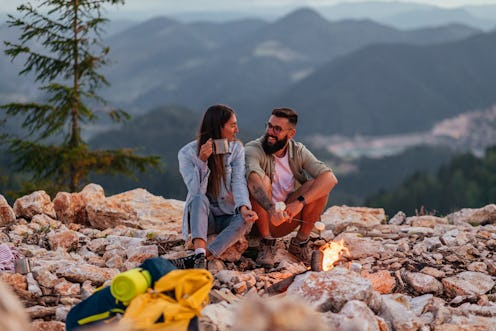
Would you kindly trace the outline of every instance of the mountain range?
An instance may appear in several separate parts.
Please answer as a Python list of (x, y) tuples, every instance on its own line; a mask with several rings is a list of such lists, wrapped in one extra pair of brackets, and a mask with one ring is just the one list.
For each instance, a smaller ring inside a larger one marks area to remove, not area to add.
[(451, 24), (458, 23), (486, 30), (494, 29), (496, 26), (494, 19), (496, 15), (496, 5), (475, 5), (452, 8), (445, 8), (412, 2), (393, 2), (375, 1), (368, 2), (339, 3), (335, 5), (318, 7), (319, 11), (328, 19), (335, 20), (339, 20), (345, 18), (366, 18), (400, 29), (412, 29), (430, 26), (433, 27)]
[[(156, 107), (164, 105), (180, 105), (200, 113), (212, 103), (227, 103), (236, 109), (242, 127), (261, 128), (271, 108), (278, 106), (292, 106), (304, 117), (299, 128), (299, 133), (380, 134), (415, 131), (428, 128), (441, 119), (453, 116), (461, 112), (491, 105), (496, 99), (492, 92), (494, 72), (494, 32), (485, 33), (477, 29), (461, 25), (452, 25), (414, 30), (400, 30), (368, 20), (330, 21), (314, 10), (304, 7), (272, 22), (256, 19), (246, 19), (220, 23), (206, 22), (185, 23), (166, 17), (158, 17), (136, 25), (108, 37), (105, 41), (110, 45), (113, 65), (103, 71), (112, 85), (101, 93), (108, 100), (135, 115), (143, 114)], [(19, 78), (14, 76), (12, 67), (19, 66), (17, 61), (0, 79), (1, 99), (27, 98), (33, 94), (33, 84), (17, 84)], [(3, 25), (0, 29), (0, 37), (16, 36)], [(10, 63), (5, 57), (0, 57), (0, 68), (7, 68)]]
[(401, 44), (387, 44), (370, 46), (321, 66), (319, 70), (292, 86), (277, 98), (277, 103), (289, 104), (307, 114), (304, 125), (300, 130), (306, 133), (316, 132), (337, 133), (346, 135), (363, 134), (391, 134), (429, 130), (433, 123), (470, 110), (487, 108), (496, 102), (495, 85), (496, 87), (496, 32), (475, 35), (463, 40), (435, 45), (421, 46)]
[(295, 11), (272, 23), (255, 20), (248, 20), (226, 23), (188, 24), (165, 18), (156, 18), (112, 37), (109, 42), (116, 55), (119, 70), (112, 69), (108, 74), (111, 81), (116, 82), (107, 92), (112, 99), (137, 113), (162, 104), (179, 104), (198, 111), (213, 103), (228, 103), (238, 110), (241, 122), (251, 127), (264, 120), (269, 110), (275, 106), (284, 105), (294, 107), (306, 117), (299, 128), (301, 133), (376, 134), (396, 133), (429, 129), (433, 123), (465, 111), (489, 106), (494, 102), (491, 59), (494, 54), (493, 34), (460, 25), (402, 31), (367, 20), (350, 20), (331, 22), (309, 8)]
[[(450, 8), (413, 2), (400, 1), (373, 1), (342, 2), (332, 5), (323, 3), (312, 2), (311, 7), (322, 14), (325, 18), (334, 21), (346, 19), (368, 19), (400, 29), (414, 29), (429, 26), (433, 27), (455, 23), (462, 24), (485, 30), (495, 29), (496, 5), (492, 4), (457, 6)], [(125, 4), (119, 11), (109, 13), (113, 21), (137, 20), (142, 21), (155, 16), (168, 16), (185, 22), (201, 21), (222, 22), (233, 21), (248, 17), (255, 17), (270, 21), (274, 21), (286, 15), (304, 4), (310, 5), (310, 1), (295, 1), (287, 2), (279, 1), (246, 3), (244, 7), (236, 10), (229, 0), (223, 7), (222, 1), (216, 0), (215, 5), (211, 5), (207, 8), (201, 8), (203, 3), (198, 3), (195, 9), (182, 10), (182, 11), (156, 7), (151, 10), (143, 5), (139, 11), (128, 9)]]
[[(113, 102), (118, 103), (135, 113), (141, 113), (153, 107), (164, 104), (184, 105), (199, 112), (209, 104), (221, 102), (229, 104), (238, 110), (244, 120), (253, 123), (267, 112), (267, 104), (304, 79), (321, 71), (321, 67), (328, 65), (338, 58), (350, 56), (364, 47), (382, 43), (391, 43), (423, 45), (462, 39), (482, 32), (471, 28), (458, 25), (409, 31), (401, 31), (367, 20), (330, 22), (313, 10), (302, 8), (270, 24), (256, 19), (224, 23), (185, 24), (168, 18), (156, 18), (113, 36), (108, 40), (117, 63), (106, 72), (112, 85), (105, 93)], [(301, 100), (308, 100), (303, 94)], [(224, 31), (232, 31), (228, 35)]]

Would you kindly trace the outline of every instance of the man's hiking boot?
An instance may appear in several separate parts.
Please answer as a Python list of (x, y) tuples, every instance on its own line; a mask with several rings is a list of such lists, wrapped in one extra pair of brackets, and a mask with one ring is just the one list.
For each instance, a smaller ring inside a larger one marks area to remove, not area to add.
[(170, 260), (171, 263), (179, 269), (206, 269), (207, 267), (207, 262), (206, 257), (204, 253), (198, 253), (200, 254), (195, 254), (191, 255), (181, 258)]
[(299, 260), (307, 265), (310, 265), (312, 253), (309, 242), (309, 238), (308, 240), (302, 242), (298, 241), (296, 237), (293, 237), (289, 243), (288, 252), (296, 256)]
[(256, 262), (259, 266), (260, 265), (266, 269), (272, 269), (275, 263), (276, 243), (276, 239), (269, 239), (263, 238), (260, 243), (258, 255)]

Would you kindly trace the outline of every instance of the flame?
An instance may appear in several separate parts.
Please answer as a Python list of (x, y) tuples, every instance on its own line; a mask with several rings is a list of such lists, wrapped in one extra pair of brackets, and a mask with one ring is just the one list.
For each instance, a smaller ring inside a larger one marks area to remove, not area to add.
[(337, 262), (344, 253), (349, 253), (349, 249), (344, 245), (344, 240), (342, 239), (337, 242), (332, 242), (328, 243), (321, 248), (323, 255), (322, 270), (325, 271), (331, 270), (334, 266), (334, 263)]

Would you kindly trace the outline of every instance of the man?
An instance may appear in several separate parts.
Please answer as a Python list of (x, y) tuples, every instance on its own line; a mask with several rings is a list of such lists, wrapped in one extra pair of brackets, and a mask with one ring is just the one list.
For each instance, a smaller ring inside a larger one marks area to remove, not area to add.
[[(279, 108), (273, 110), (266, 127), (265, 135), (246, 144), (245, 149), (246, 173), (252, 207), (258, 216), (257, 227), (262, 238), (257, 263), (267, 268), (274, 267), (275, 238), (287, 235), (299, 226), (296, 236), (291, 239), (288, 251), (297, 257), (306, 264), (310, 264), (311, 254), (309, 243), (309, 237), (315, 222), (318, 221), (327, 203), (329, 193), (338, 182), (330, 168), (316, 158), (302, 143), (294, 141), (298, 116), (294, 110), (287, 108)], [(285, 210), (276, 210), (276, 202), (284, 202), (286, 206)]]

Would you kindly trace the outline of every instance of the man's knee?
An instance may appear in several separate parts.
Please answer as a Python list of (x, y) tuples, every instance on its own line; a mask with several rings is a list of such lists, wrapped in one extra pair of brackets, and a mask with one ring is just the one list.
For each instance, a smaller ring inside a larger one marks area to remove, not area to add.
[(329, 195), (330, 194), (326, 194), (309, 203), (304, 207), (309, 208), (318, 207), (322, 206), (323, 209), (327, 203)]
[(300, 214), (301, 219), (305, 222), (309, 222), (313, 223), (319, 220), (327, 204), (328, 196), (329, 195), (326, 195), (313, 201), (312, 202), (305, 205)]

